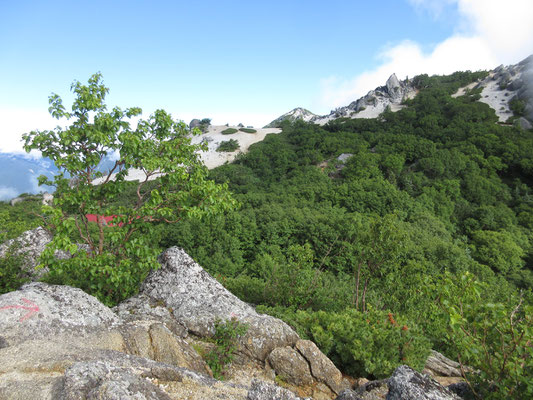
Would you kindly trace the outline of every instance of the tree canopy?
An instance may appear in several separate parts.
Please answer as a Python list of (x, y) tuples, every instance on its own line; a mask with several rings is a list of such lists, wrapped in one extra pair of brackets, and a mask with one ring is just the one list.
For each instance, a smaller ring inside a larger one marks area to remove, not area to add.
[[(130, 126), (129, 118), (141, 115), (140, 108), (130, 108), (123, 110), (118, 107), (108, 110), (104, 100), (109, 90), (103, 85), (101, 74), (93, 74), (86, 85), (76, 81), (70, 87), (75, 97), (70, 112), (65, 108), (58, 94), (51, 94), (49, 111), (55, 118), (69, 121), (68, 126), (44, 131), (33, 131), (24, 135), (26, 151), (36, 149), (54, 162), (59, 171), (52, 181), (40, 176), (40, 183), (56, 186), (54, 205), (45, 208), (46, 222), (54, 232), (54, 239), (43, 255), (42, 263), (50, 268), (49, 280), (81, 287), (109, 303), (115, 302), (132, 294), (150, 269), (156, 268), (157, 247), (153, 246), (153, 227), (156, 222), (175, 223), (186, 217), (198, 218), (231, 209), (236, 203), (225, 186), (207, 179), (208, 171), (201, 161), (199, 151), (205, 150), (205, 144), (192, 144), (191, 136), (200, 132), (196, 129), (190, 131), (183, 122), (174, 121), (165, 110), (158, 110), (147, 119), (140, 119), (135, 129)], [(141, 178), (134, 183), (127, 181), (127, 175), (133, 170), (141, 171)], [(53, 255), (56, 250), (70, 251), (72, 258), (60, 260)], [(121, 201), (125, 194), (134, 192), (134, 197), (128, 202)], [(89, 222), (88, 215), (98, 215), (96, 225)], [(113, 216), (112, 224), (107, 225), (104, 217)], [(103, 163), (111, 164), (108, 169)]]

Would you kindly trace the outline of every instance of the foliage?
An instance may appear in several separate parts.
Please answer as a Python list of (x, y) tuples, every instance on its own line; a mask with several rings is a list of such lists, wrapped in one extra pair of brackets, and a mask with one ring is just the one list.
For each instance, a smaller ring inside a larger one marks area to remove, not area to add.
[(211, 119), (207, 118), (205, 118), (200, 121), (199, 128), (202, 133), (206, 133), (207, 132), (209, 127), (211, 124)]
[(215, 378), (218, 379), (223, 379), (227, 367), (233, 360), (235, 352), (237, 348), (237, 342), (241, 337), (245, 335), (248, 329), (247, 325), (240, 322), (234, 317), (226, 321), (215, 320), (215, 332), (213, 338), (216, 347), (206, 355), (206, 361), (212, 371)]
[(220, 132), (224, 135), (234, 134), (234, 133), (238, 132), (238, 130), (234, 128), (228, 128)]
[(526, 101), (517, 98), (513, 98), (509, 103), (510, 108), (513, 112), (514, 116), (523, 116), (525, 112), (526, 105)]
[(3, 257), (0, 257), (0, 295), (12, 291), (16, 290), (25, 283), (29, 281), (29, 279), (24, 272), (21, 267), (24, 261), (24, 256), (21, 254), (16, 254), (16, 246), (13, 246), (7, 250)]
[[(201, 161), (197, 151), (205, 149), (205, 144), (192, 145), (190, 134), (198, 134), (197, 130), (189, 131), (184, 122), (176, 122), (164, 110), (158, 110), (146, 120), (140, 120), (135, 130), (131, 129), (128, 120), (142, 112), (139, 108), (121, 109), (117, 107), (108, 112), (104, 99), (109, 90), (103, 85), (101, 74), (94, 74), (86, 86), (76, 81), (70, 86), (75, 97), (71, 112), (66, 110), (60, 97), (54, 94), (49, 97), (51, 115), (58, 119), (64, 118), (72, 121), (71, 126), (50, 131), (34, 131), (24, 135), (26, 151), (37, 149), (54, 162), (59, 171), (52, 182), (41, 176), (39, 181), (56, 187), (54, 206), (42, 207), (55, 237), (41, 256), (41, 262), (50, 267), (48, 282), (67, 284), (79, 287), (110, 305), (134, 294), (139, 284), (150, 270), (157, 267), (158, 248), (153, 246), (152, 227), (156, 222), (174, 223), (185, 217), (200, 217), (227, 210), (236, 205), (225, 185), (218, 185), (207, 179), (207, 170)], [(130, 169), (139, 169), (146, 175), (136, 185), (133, 206), (117, 206), (116, 202), (131, 184), (125, 181)], [(113, 154), (117, 157), (114, 165), (106, 173), (100, 172), (98, 168), (104, 158)], [(69, 250), (73, 257), (67, 260), (57, 260), (53, 255), (57, 249)], [(88, 222), (89, 213), (98, 216), (95, 224)], [(108, 226), (102, 216), (114, 216), (112, 223)], [(75, 242), (82, 242), (89, 247), (89, 252), (81, 248)], [(156, 185), (148, 185), (148, 180), (157, 178)]]
[(216, 151), (221, 152), (232, 152), (237, 150), (240, 146), (237, 140), (233, 139), (228, 140), (230, 141), (222, 141), (217, 148)]
[(17, 203), (13, 206), (8, 203), (0, 203), (0, 243), (19, 236), (24, 232), (36, 228), (42, 221), (38, 214), (40, 212), (41, 204), (41, 198), (28, 200)]
[(256, 133), (257, 131), (257, 130), (249, 128), (239, 128), (239, 132), (240, 131), (247, 133)]
[(463, 274), (458, 281), (448, 274), (444, 283), (442, 303), (449, 318), (449, 338), (462, 367), (463, 374), (476, 398), (483, 399), (496, 399), (509, 398), (524, 399), (533, 397), (533, 307), (524, 303), (524, 299), (514, 297), (507, 303), (483, 301), (483, 292), (487, 290), (486, 285), (479, 282), (470, 274)]
[(365, 313), (352, 309), (347, 309), (342, 312), (336, 313), (301, 311), (294, 312), (280, 308), (272, 309), (261, 307), (259, 311), (266, 311), (283, 319), (297, 330), (299, 334), (314, 341), (325, 354), (338, 366), (344, 371), (352, 376), (376, 378), (382, 378), (390, 375), (398, 365), (406, 364), (418, 370), (422, 369), (429, 353), (430, 343), (415, 323), (401, 316), (385, 311), (370, 309)]

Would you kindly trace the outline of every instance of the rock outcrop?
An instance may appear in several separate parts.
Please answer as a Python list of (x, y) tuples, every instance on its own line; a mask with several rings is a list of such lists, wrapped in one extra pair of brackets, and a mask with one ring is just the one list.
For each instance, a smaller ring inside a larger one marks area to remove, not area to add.
[(264, 361), (270, 352), (277, 347), (290, 346), (294, 345), (299, 337), (290, 327), (280, 320), (266, 315), (259, 314), (250, 306), (240, 300), (228, 291), (181, 249), (174, 247), (165, 251), (160, 257), (161, 268), (151, 272), (141, 287), (140, 295), (165, 305), (175, 319), (185, 326), (188, 331), (200, 337), (209, 337), (213, 335), (215, 321), (235, 318), (244, 323), (248, 324), (248, 331), (242, 342), (242, 352), (260, 361)]
[(460, 397), (442, 386), (428, 376), (415, 371), (407, 366), (403, 365), (396, 369), (388, 381), (389, 390), (386, 399), (389, 400), (460, 400)]
[[(179, 248), (170, 248), (160, 256), (161, 268), (152, 272), (142, 286), (140, 293), (111, 309), (79, 289), (36, 282), (24, 285), (21, 289), (0, 296), (0, 398), (13, 399), (84, 399), (88, 398), (115, 399), (225, 398), (230, 399), (295, 399), (311, 396), (316, 400), (337, 398), (368, 400), (382, 398), (388, 390), (388, 399), (457, 399), (455, 395), (430, 379), (406, 367), (399, 367), (389, 380), (363, 383), (355, 390), (348, 389), (350, 384), (312, 341), (300, 339), (290, 327), (278, 319), (260, 314), (230, 293)], [(240, 344), (240, 353), (233, 371), (238, 380), (222, 383), (212, 378), (211, 370), (197, 351), (200, 341), (213, 334), (215, 321), (236, 318), (250, 327)], [(455, 363), (434, 351), (425, 368), (439, 375), (457, 375)], [(281, 388), (273, 382), (282, 382), (286, 388)]]
[(459, 363), (455, 361), (451, 360), (440, 353), (431, 349), (431, 352), (427, 359), (425, 367), (423, 372), (432, 376), (458, 377), (462, 376)]
[[(0, 297), (0, 398), (15, 399), (39, 398), (46, 399), (64, 398), (69, 399), (97, 398), (106, 399), (134, 399), (203, 398), (259, 399), (263, 398), (298, 399), (296, 395), (275, 385), (272, 381), (277, 373), (278, 379), (294, 374), (287, 385), (290, 389), (318, 399), (329, 399), (346, 386), (340, 373), (312, 342), (301, 340), (295, 332), (280, 320), (260, 314), (228, 292), (181, 249), (171, 248), (161, 255), (162, 268), (152, 272), (143, 285), (141, 293), (111, 310), (93, 297), (76, 288), (33, 282)], [(222, 383), (212, 378), (210, 369), (196, 350), (199, 339), (212, 336), (215, 320), (236, 318), (250, 326), (240, 345), (242, 368), (249, 374), (235, 383)], [(277, 354), (289, 354), (299, 361), (293, 365)], [(267, 359), (272, 361), (274, 368), (262, 369)], [(253, 368), (247, 370), (249, 362)], [(261, 380), (252, 381), (254, 376)]]
[(189, 124), (189, 128), (191, 129), (196, 128), (200, 126), (201, 122), (199, 119), (193, 119)]

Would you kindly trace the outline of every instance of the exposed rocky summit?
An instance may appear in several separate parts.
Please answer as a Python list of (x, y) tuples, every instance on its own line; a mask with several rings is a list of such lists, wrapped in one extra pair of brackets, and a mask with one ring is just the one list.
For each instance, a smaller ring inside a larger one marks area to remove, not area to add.
[(322, 125), (334, 119), (343, 117), (356, 118), (373, 118), (377, 117), (389, 107), (392, 111), (396, 111), (402, 108), (402, 102), (415, 96), (417, 91), (413, 84), (408, 79), (401, 81), (397, 78), (395, 74), (391, 74), (385, 85), (370, 91), (364, 96), (345, 107), (341, 107), (334, 110), (328, 115), (315, 118), (311, 121)]
[[(522, 129), (530, 129), (533, 125), (533, 55), (515, 65), (500, 66), (489, 72), (486, 78), (460, 89), (454, 96), (464, 95), (469, 89), (482, 89), (480, 101), (485, 102), (494, 109), (501, 122), (505, 122), (514, 115), (509, 104), (514, 100), (524, 101), (524, 113), (516, 123)], [(301, 120), (322, 125), (339, 118), (376, 118), (387, 109), (394, 112), (403, 108), (403, 102), (416, 96), (417, 90), (412, 81), (406, 78), (403, 82), (393, 73), (386, 81), (385, 85), (370, 91), (364, 96), (352, 102), (347, 106), (336, 108), (326, 115), (315, 115), (311, 111), (301, 108), (296, 108), (284, 114), (273, 121), (265, 127), (277, 127), (284, 120)]]
[(357, 118), (374, 118), (378, 116), (389, 107), (392, 111), (396, 111), (402, 108), (402, 102), (407, 99), (412, 98), (416, 95), (417, 91), (409, 80), (400, 81), (395, 74), (392, 74), (384, 85), (368, 92), (366, 95), (344, 107), (341, 107), (331, 111), (328, 115), (317, 115), (308, 110), (301, 108), (296, 108), (284, 114), (273, 121), (265, 127), (278, 127), (281, 122), (285, 120), (293, 121), (300, 120), (316, 123), (322, 125), (328, 122), (342, 117)]

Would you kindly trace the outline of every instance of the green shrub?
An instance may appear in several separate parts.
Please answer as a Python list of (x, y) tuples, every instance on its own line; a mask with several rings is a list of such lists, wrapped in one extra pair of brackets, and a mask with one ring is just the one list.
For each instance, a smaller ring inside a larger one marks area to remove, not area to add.
[(29, 279), (21, 268), (21, 266), (24, 261), (24, 255), (14, 255), (15, 248), (11, 247), (5, 255), (6, 256), (0, 258), (0, 294), (2, 294), (16, 290), (25, 283), (29, 281)]
[(510, 109), (513, 111), (514, 116), (523, 116), (525, 112), (525, 108), (526, 104), (525, 101), (518, 99), (515, 98), (509, 102)]
[(442, 303), (449, 316), (449, 334), (450, 346), (461, 364), (464, 377), (471, 388), (476, 399), (520, 399), (533, 398), (533, 306), (523, 304), (522, 297), (512, 299), (508, 304), (487, 302), (483, 293), (487, 291), (487, 286), (477, 281), (472, 274), (466, 273), (456, 280), (449, 274), (444, 281)]
[(383, 378), (389, 376), (398, 365), (406, 364), (418, 370), (423, 368), (431, 347), (429, 341), (421, 332), (418, 326), (402, 317), (386, 311), (371, 309), (365, 313), (350, 309), (337, 313), (302, 311), (293, 312), (279, 308), (271, 309), (259, 306), (257, 310), (268, 312), (284, 320), (289, 324), (302, 336), (313, 340), (322, 351), (344, 372), (353, 376), (361, 376), (377, 378)]
[(240, 146), (237, 140), (233, 139), (228, 140), (230, 141), (224, 141), (220, 143), (216, 150), (218, 152), (232, 152), (237, 150)]
[(238, 130), (246, 133), (256, 133), (257, 131), (257, 130), (249, 128), (241, 128)]
[(240, 322), (234, 317), (232, 319), (225, 321), (215, 320), (215, 333), (212, 339), (215, 343), (216, 347), (206, 355), (206, 361), (212, 371), (215, 378), (218, 379), (223, 379), (228, 365), (233, 361), (234, 355), (237, 348), (237, 342), (239, 338), (245, 335), (248, 329), (247, 325)]
[(220, 132), (224, 135), (234, 134), (234, 133), (238, 132), (238, 130), (234, 128), (228, 128)]

